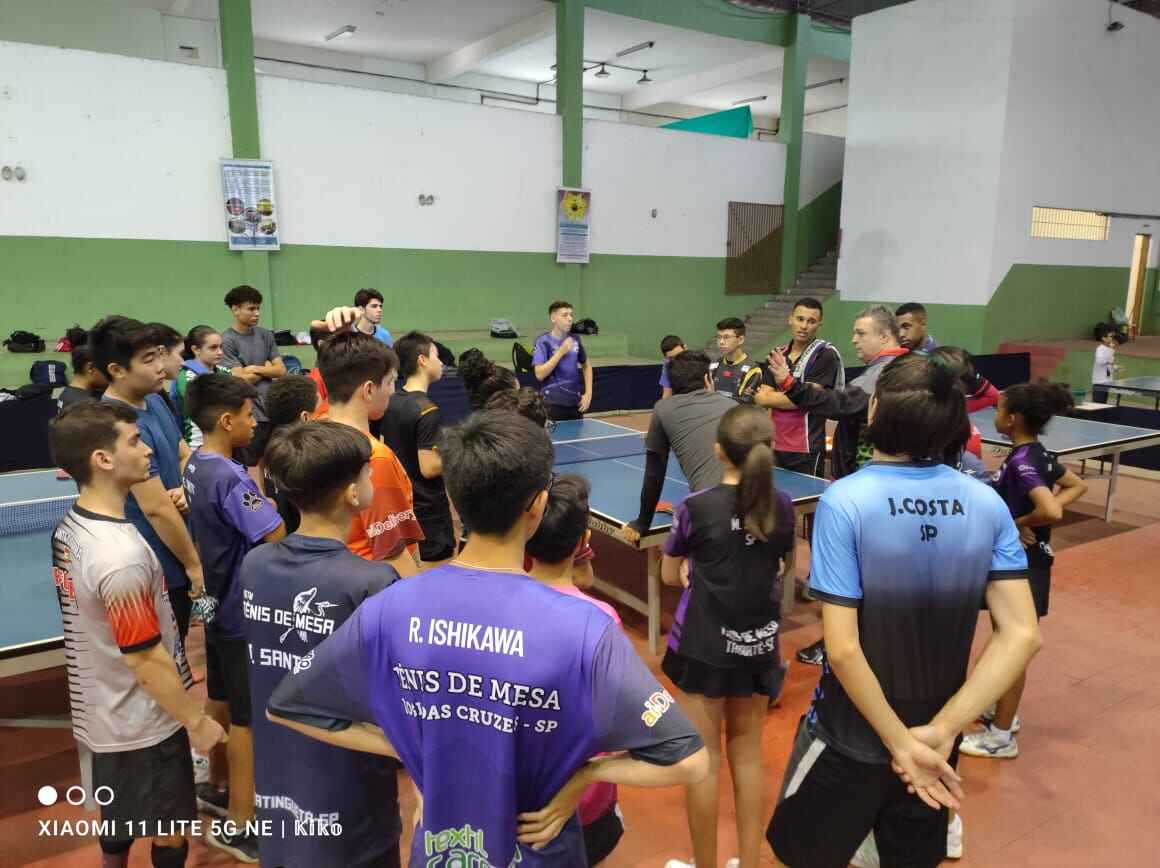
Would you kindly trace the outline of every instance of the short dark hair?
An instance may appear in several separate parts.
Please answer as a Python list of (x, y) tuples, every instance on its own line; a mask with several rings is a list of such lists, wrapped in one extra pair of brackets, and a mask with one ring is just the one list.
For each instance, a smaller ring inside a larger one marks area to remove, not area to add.
[(704, 380), (710, 369), (710, 360), (706, 352), (694, 350), (687, 350), (674, 357), (669, 363), (669, 378), (674, 394), (685, 394), (705, 387)]
[(263, 301), (263, 295), (254, 287), (249, 285), (243, 284), (234, 287), (228, 291), (224, 298), (224, 302), (226, 306), (231, 308), (246, 304), (256, 304), (261, 305)]
[(109, 370), (110, 364), (117, 363), (125, 369), (129, 368), (133, 356), (145, 349), (158, 346), (153, 330), (140, 321), (119, 315), (110, 315), (99, 321), (89, 333), (88, 340), (94, 366), (112, 380)]
[(70, 475), (78, 485), (83, 487), (92, 481), (91, 455), (95, 450), (113, 450), (117, 438), (116, 423), (136, 424), (138, 415), (132, 407), (120, 402), (94, 402), (78, 403), (67, 407), (49, 423), (49, 443), (53, 461)]
[(272, 426), (277, 427), (298, 421), (302, 412), (313, 413), (318, 402), (318, 390), (315, 381), (309, 377), (298, 374), (292, 374), (276, 380), (271, 384), (263, 400), (265, 412)]
[(327, 340), (319, 349), (317, 364), (327, 390), (329, 400), (333, 403), (345, 403), (350, 401), (358, 388), (367, 381), (379, 384), (390, 372), (398, 370), (398, 358), (392, 350), (373, 336), (357, 332), (342, 332)]
[(933, 349), (929, 355), (942, 357), (956, 371), (961, 386), (967, 397), (974, 395), (978, 390), (981, 384), (981, 377), (977, 372), (973, 357), (968, 351), (962, 348), (950, 346), (944, 346)]
[(732, 330), (739, 336), (744, 336), (746, 333), (746, 326), (744, 321), (736, 317), (728, 317), (719, 321), (716, 325), (716, 330), (720, 331), (727, 330)]
[(524, 387), (517, 389), (504, 389), (491, 395), (485, 405), (487, 410), (503, 410), (515, 412), (525, 417), (541, 428), (546, 427), (549, 417), (546, 403), (538, 390), (530, 387)]
[(309, 330), (309, 336), (311, 345), (317, 353), (323, 344), (336, 334), (325, 326), (316, 327), (312, 326)]
[(666, 336), (661, 340), (660, 347), (661, 354), (666, 354), (670, 352), (678, 346), (684, 346), (684, 342), (679, 336), (671, 334)]
[(371, 443), (365, 435), (347, 425), (327, 420), (320, 420), (284, 426), (274, 432), (264, 454), (264, 464), (278, 488), (301, 512), (311, 512), (329, 506), (338, 493), (357, 480), (371, 456)]
[(879, 333), (890, 333), (896, 341), (900, 338), (900, 332), (896, 317), (884, 305), (876, 304), (867, 306), (859, 312), (855, 318), (855, 322), (860, 319), (871, 319)]
[(866, 440), (874, 447), (889, 455), (905, 455), (917, 460), (956, 460), (970, 437), (970, 425), (966, 411), (965, 396), (960, 384), (958, 369), (943, 357), (918, 354), (908, 354), (897, 358), (884, 368), (878, 379), (875, 392), (876, 405), (873, 420), (865, 429)]
[(466, 524), (474, 533), (497, 535), (508, 532), (531, 503), (538, 492), (549, 488), (554, 458), (552, 444), (545, 430), (520, 415), (505, 411), (485, 410), (473, 414), (460, 424), (444, 431), (441, 447), (444, 480), (451, 500)]
[(407, 378), (415, 374), (419, 367), (418, 362), (419, 357), (429, 354), (435, 340), (427, 335), (417, 331), (410, 331), (394, 342), (393, 348), (399, 359), (400, 377)]
[(186, 409), (189, 416), (199, 429), (207, 433), (212, 432), (217, 426), (222, 414), (241, 412), (246, 400), (256, 400), (258, 396), (257, 388), (243, 379), (229, 374), (208, 373), (197, 377), (189, 383), (186, 398)]
[(549, 305), (548, 310), (549, 316), (556, 312), (557, 310), (565, 308), (575, 308), (570, 302), (563, 300), (555, 300)]
[(565, 475), (554, 478), (550, 485), (547, 505), (541, 522), (536, 532), (526, 543), (525, 550), (531, 557), (546, 564), (559, 564), (571, 559), (583, 538), (588, 526), (589, 498), (589, 483), (584, 477), (576, 475)]
[(207, 325), (197, 325), (188, 332), (184, 339), (184, 348), (183, 355), (185, 359), (190, 360), (194, 359), (194, 351), (202, 346), (208, 336), (219, 333), (217, 329)]
[(1052, 383), (1040, 377), (1036, 382), (1020, 384), (1009, 387), (1002, 392), (1003, 402), (1008, 413), (1022, 415), (1024, 426), (1030, 434), (1038, 435), (1055, 415), (1068, 415), (1075, 410), (1074, 400), (1069, 385), (1061, 383)]
[(184, 346), (184, 337), (174, 328), (164, 323), (158, 322), (147, 323), (147, 325), (154, 333), (157, 345), (166, 347), (168, 349), (178, 345)]
[(371, 288), (361, 288), (356, 292), (353, 302), (354, 306), (359, 307), (364, 307), (373, 299), (384, 303), (384, 297), (377, 289)]
[(88, 332), (77, 324), (67, 330), (65, 336), (70, 345), (71, 363), (74, 374), (83, 375), (88, 367), (93, 366), (93, 357), (88, 342)]
[(899, 317), (904, 315), (911, 314), (917, 315), (922, 321), (926, 321), (927, 311), (923, 304), (915, 302), (901, 304), (894, 312), (895, 317)]
[(823, 306), (821, 302), (815, 298), (811, 297), (805, 297), (795, 301), (791, 312), (798, 307), (803, 307), (808, 309), (815, 310), (819, 313), (819, 318), (824, 315)]

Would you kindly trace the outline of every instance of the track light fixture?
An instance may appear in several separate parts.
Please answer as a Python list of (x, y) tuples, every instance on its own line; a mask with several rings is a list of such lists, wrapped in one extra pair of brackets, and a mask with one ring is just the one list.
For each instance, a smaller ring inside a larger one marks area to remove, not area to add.
[(638, 85), (643, 85), (647, 84), (652, 83), (653, 80), (648, 77), (648, 71), (647, 69), (643, 71), (641, 78), (637, 82)]
[(605, 67), (605, 64), (601, 64), (599, 70), (595, 73), (595, 77), (600, 78), (606, 78), (611, 76), (611, 72), (610, 74)]

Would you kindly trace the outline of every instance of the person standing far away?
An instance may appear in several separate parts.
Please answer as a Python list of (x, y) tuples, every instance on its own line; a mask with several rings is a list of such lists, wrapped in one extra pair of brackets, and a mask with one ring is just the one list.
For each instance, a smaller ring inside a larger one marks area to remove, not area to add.
[(356, 323), (356, 329), (361, 332), (372, 336), (389, 347), (393, 347), (393, 341), (390, 331), (381, 325), (384, 311), (384, 296), (375, 288), (363, 288), (356, 293), (353, 301), (354, 307), (362, 309), (362, 313)]
[(559, 300), (551, 303), (547, 311), (553, 328), (537, 337), (534, 345), (533, 360), (535, 377), (541, 384), (541, 392), (549, 408), (550, 418), (554, 421), (580, 419), (590, 406), (593, 396), (593, 368), (579, 336), (572, 334), (573, 308), (570, 302)]
[(686, 350), (683, 340), (679, 336), (670, 334), (664, 337), (661, 342), (660, 347), (663, 359), (659, 383), (662, 389), (661, 400), (672, 396), (673, 392), (669, 376), (669, 365), (672, 359)]

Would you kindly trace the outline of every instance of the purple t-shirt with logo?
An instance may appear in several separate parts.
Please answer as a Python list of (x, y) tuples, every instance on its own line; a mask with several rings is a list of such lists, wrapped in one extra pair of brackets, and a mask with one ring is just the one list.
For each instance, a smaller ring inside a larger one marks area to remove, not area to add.
[(230, 459), (198, 449), (190, 458), (183, 473), (183, 483), (188, 504), (192, 534), (202, 564), (206, 596), (205, 625), (208, 639), (244, 640), (246, 635), (238, 573), (245, 555), (267, 535), (279, 526), (281, 518), (274, 505), (263, 496), (242, 465)]
[(583, 385), (581, 367), (587, 363), (587, 355), (579, 336), (574, 334), (558, 339), (549, 331), (539, 336), (534, 343), (533, 365), (545, 364), (554, 355), (565, 340), (571, 339), (573, 343), (570, 351), (562, 357), (553, 370), (542, 383), (540, 390), (546, 403), (570, 408), (578, 406), (583, 393)]
[(276, 714), (335, 731), (353, 720), (380, 725), (424, 796), (423, 824), (415, 832), (411, 863), (584, 867), (586, 858), (579, 824), (575, 816), (552, 843), (538, 851), (516, 844), (517, 814), (541, 809), (588, 759), (602, 752), (628, 751), (638, 760), (671, 766), (702, 747), (693, 725), (648, 670), (612, 619), (588, 602), (560, 594), (522, 574), (469, 569), (449, 564), (397, 583), (365, 601), (347, 622), (309, 654), (307, 660), (277, 687), (267, 707)]

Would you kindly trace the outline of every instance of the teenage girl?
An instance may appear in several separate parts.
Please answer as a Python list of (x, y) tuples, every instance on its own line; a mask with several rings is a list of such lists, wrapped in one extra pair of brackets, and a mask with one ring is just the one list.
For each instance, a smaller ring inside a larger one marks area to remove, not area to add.
[(180, 416), (183, 437), (192, 450), (202, 446), (202, 433), (186, 412), (186, 398), (189, 384), (201, 374), (216, 372), (221, 373), (230, 373), (227, 369), (218, 366), (223, 354), (222, 347), (222, 336), (212, 327), (205, 325), (198, 325), (189, 331), (184, 340), (183, 362), (175, 380), (175, 400)]
[[(762, 732), (770, 698), (779, 692), (780, 669), (778, 577), (782, 560), (794, 544), (794, 518), (791, 498), (773, 487), (772, 425), (768, 413), (751, 406), (737, 406), (726, 413), (719, 424), (715, 451), (725, 470), (720, 484), (687, 497), (676, 510), (673, 529), (663, 548), (662, 577), (666, 584), (684, 587), (661, 669), (686, 694), (683, 706), (699, 730), (711, 757), (711, 773), (704, 781), (686, 788), (686, 804), (696, 866), (716, 866), (722, 724), (733, 783), (741, 868), (758, 868), (763, 827), (762, 806), (764, 798)], [(688, 868), (689, 863), (671, 859), (665, 868)], [(688, 578), (682, 578), (682, 564), (689, 562)]]
[(94, 366), (91, 352), (88, 345), (88, 336), (86, 330), (77, 325), (67, 330), (66, 337), (71, 346), (71, 361), (73, 372), (73, 377), (57, 398), (59, 408), (63, 409), (73, 404), (99, 400), (102, 392), (108, 386), (108, 381), (104, 374)]
[[(1001, 394), (995, 417), (995, 429), (1011, 439), (1012, 450), (1001, 468), (994, 485), (1009, 507), (1027, 552), (1029, 576), (1038, 618), (1046, 615), (1048, 611), (1051, 569), (1054, 558), (1050, 543), (1050, 526), (1061, 520), (1065, 508), (1083, 496), (1087, 489), (1079, 477), (1048, 452), (1038, 438), (1054, 415), (1067, 413), (1074, 409), (1073, 397), (1065, 386), (1041, 382), (1011, 386)], [(1018, 744), (1014, 734), (1019, 730), (1018, 708), (1026, 682), (1025, 672), (998, 701), (993, 715), (984, 715), (985, 728), (964, 738), (961, 748), (963, 754), (992, 758), (1015, 758), (1018, 754)]]

